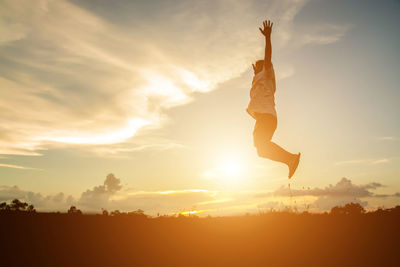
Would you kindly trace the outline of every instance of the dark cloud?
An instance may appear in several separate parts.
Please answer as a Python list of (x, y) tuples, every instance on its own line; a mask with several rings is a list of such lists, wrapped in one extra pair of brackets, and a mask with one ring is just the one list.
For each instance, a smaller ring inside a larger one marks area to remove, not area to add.
[(343, 178), (334, 185), (330, 185), (324, 188), (313, 188), (293, 189), (283, 186), (272, 192), (263, 193), (254, 195), (256, 198), (275, 197), (291, 197), (312, 196), (317, 198), (314, 202), (310, 203), (310, 207), (316, 208), (319, 210), (328, 210), (334, 206), (341, 206), (351, 202), (358, 203), (364, 207), (368, 205), (367, 201), (363, 200), (363, 198), (377, 198), (400, 197), (400, 193), (390, 194), (376, 194), (372, 191), (385, 186), (380, 183), (374, 182), (363, 185), (354, 185), (351, 180), (346, 178)]
[(397, 192), (396, 194), (375, 194), (374, 197), (379, 198), (395, 197), (396, 197)]
[(110, 173), (112, 174), (108, 174), (105, 181), (104, 182), (104, 186), (107, 192), (114, 193), (118, 191), (122, 188), (121, 181), (121, 180), (115, 177), (114, 174)]
[(310, 196), (319, 197), (311, 205), (311, 206), (321, 210), (328, 210), (335, 206), (342, 206), (351, 202), (358, 203), (364, 207), (368, 205), (367, 201), (362, 200), (362, 198), (383, 198), (400, 196), (400, 193), (392, 194), (376, 194), (371, 191), (385, 186), (380, 183), (374, 182), (363, 185), (354, 185), (351, 180), (343, 177), (337, 184), (328, 186), (322, 189), (318, 188), (296, 189), (291, 190), (287, 187), (281, 187), (272, 193), (273, 196), (293, 197), (302, 196)]
[(352, 183), (352, 181), (346, 178), (342, 178), (336, 185), (329, 185), (323, 189), (317, 188), (309, 189), (293, 189), (291, 190), (287, 187), (283, 186), (273, 192), (273, 196), (284, 196), (288, 197), (293, 196), (317, 196), (346, 197), (371, 197), (375, 194), (368, 190), (374, 190), (380, 187), (383, 187), (383, 185), (375, 182), (364, 185), (356, 185)]
[[(149, 192), (131, 191), (127, 191), (121, 192), (122, 187), (121, 180), (113, 174), (108, 174), (102, 185), (96, 186), (83, 192), (79, 198), (75, 198), (71, 196), (67, 196), (63, 193), (59, 193), (55, 195), (49, 195), (45, 196), (40, 193), (22, 190), (16, 186), (0, 186), (0, 201), (10, 201), (16, 198), (34, 205), (38, 210), (45, 211), (66, 211), (72, 204), (87, 212), (97, 212), (102, 209), (127, 211), (131, 210), (142, 209), (150, 214), (161, 213), (173, 213), (193, 209), (199, 202), (202, 207), (211, 205), (216, 196), (216, 192), (205, 190), (178, 190)], [(201, 203), (206, 203), (211, 201), (211, 204), (203, 205)]]
[(88, 208), (93, 208), (98, 207), (105, 208), (109, 206), (108, 204), (110, 197), (120, 190), (122, 187), (120, 179), (116, 178), (114, 174), (110, 173), (112, 174), (108, 174), (103, 184), (104, 185), (96, 186), (92, 189), (88, 189), (87, 191), (83, 192), (78, 202), (82, 206)]
[(158, 212), (165, 213), (170, 213), (179, 212), (185, 210), (189, 210), (195, 207), (196, 203), (214, 200), (214, 192), (203, 190), (179, 190), (147, 192), (127, 191), (121, 192), (122, 187), (120, 179), (113, 174), (109, 174), (102, 185), (96, 186), (92, 189), (89, 189), (82, 193), (76, 204), (76, 205), (84, 210), (93, 211), (97, 211), (102, 208), (110, 210), (114, 210), (117, 209), (123, 211), (135, 210), (140, 208), (150, 213), (154, 213)]
[(78, 200), (71, 196), (66, 196), (63, 192), (53, 195), (44, 195), (30, 191), (23, 190), (16, 186), (0, 186), (0, 201), (10, 201), (16, 198), (33, 204), (39, 210), (66, 210), (71, 205), (76, 205), (86, 210), (100, 210), (100, 208), (109, 206), (109, 199), (122, 188), (121, 181), (120, 179), (116, 178), (114, 174), (108, 174), (103, 184), (104, 185), (97, 186), (82, 193)]
[(1, 186), (0, 189), (0, 201), (7, 201), (16, 198), (24, 198), (27, 192), (25, 191), (20, 190), (19, 187), (15, 186)]
[(65, 196), (65, 194), (61, 192), (55, 195), (49, 195), (45, 196), (40, 193), (36, 193), (31, 191), (27, 191), (23, 190), (16, 186), (0, 186), (0, 201), (6, 201), (4, 202), (10, 201), (17, 198), (23, 201), (33, 204), (38, 208), (43, 211), (52, 210), (61, 210), (65, 209), (74, 202), (73, 196)]

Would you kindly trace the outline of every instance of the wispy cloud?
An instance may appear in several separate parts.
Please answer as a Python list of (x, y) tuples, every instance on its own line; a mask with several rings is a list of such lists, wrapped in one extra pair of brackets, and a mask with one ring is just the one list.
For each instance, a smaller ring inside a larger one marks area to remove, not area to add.
[(378, 159), (360, 159), (354, 160), (340, 161), (335, 163), (335, 165), (341, 165), (358, 164), (368, 164), (372, 165), (385, 163), (390, 162), (390, 159), (388, 158), (382, 158)]
[(281, 69), (280, 70), (277, 74), (276, 76), (277, 80), (282, 80), (289, 77), (293, 76), (295, 74), (295, 70), (294, 67), (290, 66), (286, 67), (285, 67)]
[[(112, 21), (106, 16), (102, 17), (72, 3), (56, 1), (26, 2), (22, 6), (13, 1), (2, 1), (5, 27), (18, 24), (19, 34), (3, 33), (10, 35), (3, 42), (2, 49), (0, 86), (9, 90), (2, 91), (0, 105), (4, 111), (1, 118), (2, 125), (8, 125), (7, 138), (1, 138), (0, 149), (2, 154), (22, 154), (33, 155), (37, 149), (45, 147), (54, 142), (70, 144), (110, 144), (122, 142), (134, 136), (137, 131), (148, 125), (159, 125), (164, 123), (164, 110), (190, 102), (192, 92), (205, 92), (214, 89), (217, 84), (236, 76), (247, 69), (249, 59), (253, 56), (251, 47), (256, 44), (256, 39), (246, 35), (245, 25), (236, 19), (244, 6), (250, 9), (249, 18), (254, 7), (243, 4), (230, 5), (230, 13), (225, 12), (226, 1), (217, 2), (211, 13), (208, 4), (200, 3), (188, 6), (182, 1), (173, 6), (174, 11), (152, 9), (158, 19), (144, 17), (139, 21), (135, 19), (135, 14), (139, 15), (144, 4), (128, 4), (123, 8), (130, 11), (132, 19), (124, 22)], [(236, 31), (228, 36), (221, 34), (228, 29), (237, 26)], [(116, 6), (114, 12), (125, 12)], [(235, 68), (225, 68), (227, 64)]]
[(351, 29), (351, 25), (335, 25), (329, 24), (327, 25), (320, 25), (314, 26), (308, 29), (308, 33), (304, 35), (301, 39), (302, 44), (315, 44), (324, 45), (333, 43), (338, 41)]
[(340, 165), (353, 164), (357, 164), (366, 162), (368, 160), (363, 160), (359, 159), (361, 160), (349, 160), (336, 162), (335, 165)]
[(400, 139), (398, 137), (390, 136), (382, 136), (384, 137), (379, 137), (378, 140), (385, 141), (396, 141)]
[[(168, 122), (164, 110), (191, 102), (194, 92), (206, 92), (216, 89), (220, 83), (238, 76), (249, 68), (251, 62), (257, 58), (255, 51), (261, 51), (257, 27), (266, 16), (274, 20), (279, 28), (276, 32), (276, 50), (289, 45), (292, 38), (297, 38), (294, 33), (293, 19), (308, 1), (295, 0), (275, 1), (234, 1), (226, 0), (214, 1), (212, 5), (208, 2), (194, 2), (188, 5), (186, 1), (177, 1), (167, 8), (154, 9), (148, 2), (127, 2), (122, 6), (102, 4), (91, 9), (90, 2), (80, 1), (75, 3), (64, 1), (17, 1), (2, 0), (0, 16), (0, 87), (5, 89), (0, 91), (0, 150), (0, 154), (40, 155), (40, 151), (57, 143), (102, 145), (126, 142), (146, 128), (157, 128)], [(344, 34), (345, 30), (330, 25), (332, 31), (343, 32), (328, 40), (334, 41)], [(282, 71), (281, 78), (288, 77), (295, 72), (290, 66)], [(151, 10), (150, 14), (143, 16), (143, 10)], [(316, 41), (310, 36), (308, 43)]]
[(376, 160), (371, 162), (371, 164), (379, 164), (386, 163), (390, 161), (390, 160), (385, 158), (383, 159)]
[(42, 169), (27, 167), (18, 165), (8, 164), (0, 163), (0, 167), (11, 168), (17, 169), (30, 170), (40, 170)]
[(127, 143), (107, 145), (99, 145), (91, 149), (91, 151), (102, 157), (117, 157), (122, 158), (127, 157), (126, 154), (133, 152), (141, 151), (146, 150), (158, 150), (160, 151), (174, 149), (183, 149), (187, 147), (182, 144), (175, 142), (171, 140), (163, 140), (162, 138), (158, 138), (152, 142), (147, 139), (145, 144)]

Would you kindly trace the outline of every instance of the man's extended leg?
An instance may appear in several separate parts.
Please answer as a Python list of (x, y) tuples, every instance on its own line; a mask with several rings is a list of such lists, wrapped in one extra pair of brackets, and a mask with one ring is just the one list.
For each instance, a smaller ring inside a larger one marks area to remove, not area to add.
[(289, 170), (289, 176), (288, 174), (289, 179), (293, 176), (298, 166), (300, 158), (300, 153), (298, 154), (293, 154), (288, 152), (275, 143), (270, 141), (264, 143), (257, 146), (257, 152), (259, 156), (265, 158), (276, 161), (284, 163), (288, 166)]
[(288, 165), (293, 160), (296, 155), (291, 153), (290, 153), (275, 143), (271, 141), (267, 141), (267, 142), (260, 143), (256, 148), (259, 156), (265, 158), (276, 161), (284, 163)]

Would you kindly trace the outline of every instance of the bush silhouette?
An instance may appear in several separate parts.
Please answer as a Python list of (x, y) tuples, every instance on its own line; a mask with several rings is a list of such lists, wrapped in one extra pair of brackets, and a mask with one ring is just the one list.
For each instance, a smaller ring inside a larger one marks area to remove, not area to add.
[(336, 206), (331, 209), (330, 213), (333, 215), (359, 215), (365, 213), (365, 209), (358, 203), (349, 203), (344, 206), (345, 207), (340, 206)]
[(71, 206), (68, 211), (68, 214), (75, 215), (82, 215), (82, 211), (78, 209), (74, 206)]

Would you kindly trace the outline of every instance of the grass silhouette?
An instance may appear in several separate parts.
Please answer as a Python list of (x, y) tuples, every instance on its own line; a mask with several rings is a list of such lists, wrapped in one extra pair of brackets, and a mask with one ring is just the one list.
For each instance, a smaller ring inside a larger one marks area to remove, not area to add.
[(33, 207), (28, 210), (26, 204), (0, 204), (1, 254), (1, 266), (399, 266), (398, 253), (400, 246), (400, 206), (390, 209), (380, 209), (368, 213), (358, 204), (350, 203), (343, 207), (335, 207), (328, 213), (299, 213), (288, 210), (264, 212), (256, 215), (233, 216), (227, 217), (167, 216), (149, 217), (141, 210), (127, 213), (116, 211), (110, 213), (103, 210), (101, 214), (83, 214), (75, 207), (71, 207), (68, 213), (42, 213), (34, 211)]

